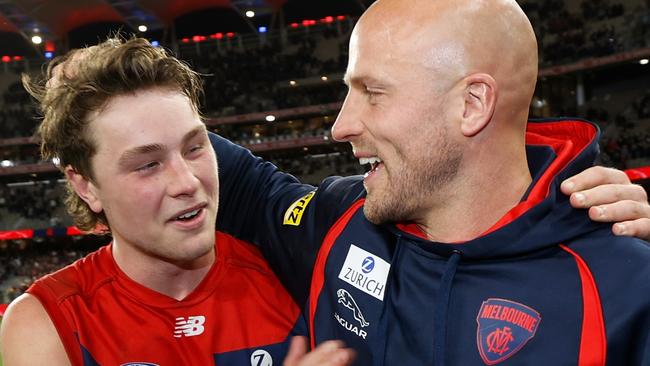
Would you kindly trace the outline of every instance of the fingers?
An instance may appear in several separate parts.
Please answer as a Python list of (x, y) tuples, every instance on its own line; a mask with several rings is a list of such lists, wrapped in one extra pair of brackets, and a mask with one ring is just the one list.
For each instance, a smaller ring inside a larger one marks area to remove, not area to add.
[(648, 198), (646, 191), (641, 186), (634, 184), (606, 184), (592, 188), (571, 193), (570, 200), (572, 206), (576, 208), (588, 208), (594, 206), (610, 204), (615, 202), (628, 200), (636, 202), (647, 206)]
[(627, 200), (623, 200), (613, 203), (591, 207), (589, 210), (589, 215), (592, 220), (600, 222), (616, 222), (631, 221), (639, 219), (650, 218), (650, 207), (647, 203), (645, 204), (635, 201)]
[(294, 337), (291, 342), (290, 348), (287, 356), (284, 362), (284, 366), (344, 366), (351, 365), (354, 358), (354, 351), (344, 347), (344, 343), (340, 341), (327, 341), (321, 344), (309, 353), (307, 353), (307, 341), (305, 337)]
[(599, 166), (595, 166), (585, 170), (578, 174), (563, 181), (561, 187), (562, 192), (568, 195), (577, 192), (590, 189), (605, 184), (629, 184), (630, 180), (624, 172), (616, 169), (603, 167)]
[(634, 236), (650, 242), (650, 205), (634, 201), (625, 200), (606, 205), (590, 207), (589, 211), (589, 215), (592, 220), (600, 222), (618, 222), (612, 226), (612, 230), (615, 235), (628, 236)]
[(307, 353), (308, 349), (308, 342), (307, 337), (301, 336), (296, 336), (292, 338), (288, 352), (286, 357), (284, 361), (284, 366), (292, 366), (297, 365), (301, 358)]
[(650, 219), (645, 218), (634, 220), (621, 222), (613, 225), (612, 231), (615, 235), (624, 236), (631, 236), (640, 238), (650, 242)]

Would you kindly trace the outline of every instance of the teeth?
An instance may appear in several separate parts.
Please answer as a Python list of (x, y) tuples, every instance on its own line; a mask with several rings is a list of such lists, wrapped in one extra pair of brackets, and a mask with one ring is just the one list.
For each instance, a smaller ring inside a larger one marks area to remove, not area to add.
[(377, 157), (376, 157), (371, 157), (367, 158), (359, 158), (359, 163), (362, 165), (379, 163), (383, 162)]
[(187, 219), (192, 217), (198, 214), (199, 210), (199, 209), (192, 211), (178, 217), (178, 219)]

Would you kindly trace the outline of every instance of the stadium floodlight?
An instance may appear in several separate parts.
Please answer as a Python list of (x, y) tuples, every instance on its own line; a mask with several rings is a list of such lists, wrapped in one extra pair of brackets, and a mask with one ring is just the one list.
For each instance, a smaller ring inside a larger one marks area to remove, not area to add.
[(267, 115), (265, 118), (266, 121), (269, 122), (274, 122), (276, 119), (277, 118), (273, 115)]
[(251, 10), (249, 10), (245, 12), (246, 17), (251, 18), (253, 18), (255, 16), (255, 12)]
[(15, 165), (14, 164), (12, 161), (8, 160), (4, 160), (0, 162), (0, 167), (5, 168), (11, 167)]
[(298, 83), (294, 80), (290, 80), (289, 83), (291, 86), (296, 86), (297, 84)]
[(322, 76), (321, 79), (323, 81), (327, 81), (328, 79), (328, 77), (326, 76)]
[(41, 44), (42, 42), (42, 38), (38, 35), (34, 35), (33, 37), (32, 35), (31, 41), (35, 44)]
[(639, 62), (639, 64), (643, 65), (647, 65), (649, 63), (649, 59), (641, 59)]
[(147, 26), (143, 24), (144, 25), (139, 25), (138, 28), (139, 31), (141, 32), (145, 32), (149, 29), (148, 28)]

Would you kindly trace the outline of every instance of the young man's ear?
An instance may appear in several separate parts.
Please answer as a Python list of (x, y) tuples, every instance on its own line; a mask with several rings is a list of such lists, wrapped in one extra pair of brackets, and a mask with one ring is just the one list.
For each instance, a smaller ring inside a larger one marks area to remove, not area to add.
[(94, 183), (70, 166), (67, 166), (64, 170), (64, 174), (76, 193), (83, 201), (87, 203), (91, 210), (96, 213), (102, 212), (103, 208), (101, 202), (97, 193), (97, 189)]
[(465, 137), (471, 137), (477, 134), (486, 127), (491, 120), (494, 113), (497, 96), (497, 84), (493, 77), (487, 74), (478, 73), (470, 75), (465, 79), (466, 83), (466, 87), (463, 94), (465, 101), (463, 115), (461, 125), (461, 131)]

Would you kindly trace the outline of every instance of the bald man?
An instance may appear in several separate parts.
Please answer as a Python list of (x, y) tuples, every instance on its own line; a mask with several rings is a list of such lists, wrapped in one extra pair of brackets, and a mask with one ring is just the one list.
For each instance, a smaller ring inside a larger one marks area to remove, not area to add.
[[(537, 76), (537, 46), (531, 24), (514, 0), (450, 1), (379, 0), (359, 19), (350, 40), (350, 57), (345, 79), (350, 89), (332, 132), (334, 139), (351, 143), (356, 157), (371, 168), (364, 177), (326, 178), (316, 191), (232, 145), (212, 137), (219, 159), (222, 189), (219, 228), (260, 246), (267, 259), (299, 303), (305, 303), (312, 346), (329, 339), (340, 339), (357, 351), (357, 365), (640, 365), (650, 363), (650, 247), (641, 240), (613, 235), (609, 226), (588, 219), (616, 212), (620, 205), (602, 206), (591, 211), (572, 209), (570, 199), (560, 191), (580, 189), (582, 178), (563, 181), (591, 165), (597, 153), (598, 128), (578, 119), (526, 123)], [(597, 191), (590, 190), (573, 196), (574, 204)], [(623, 223), (628, 232), (643, 221)], [(638, 188), (632, 196), (647, 200)]]

